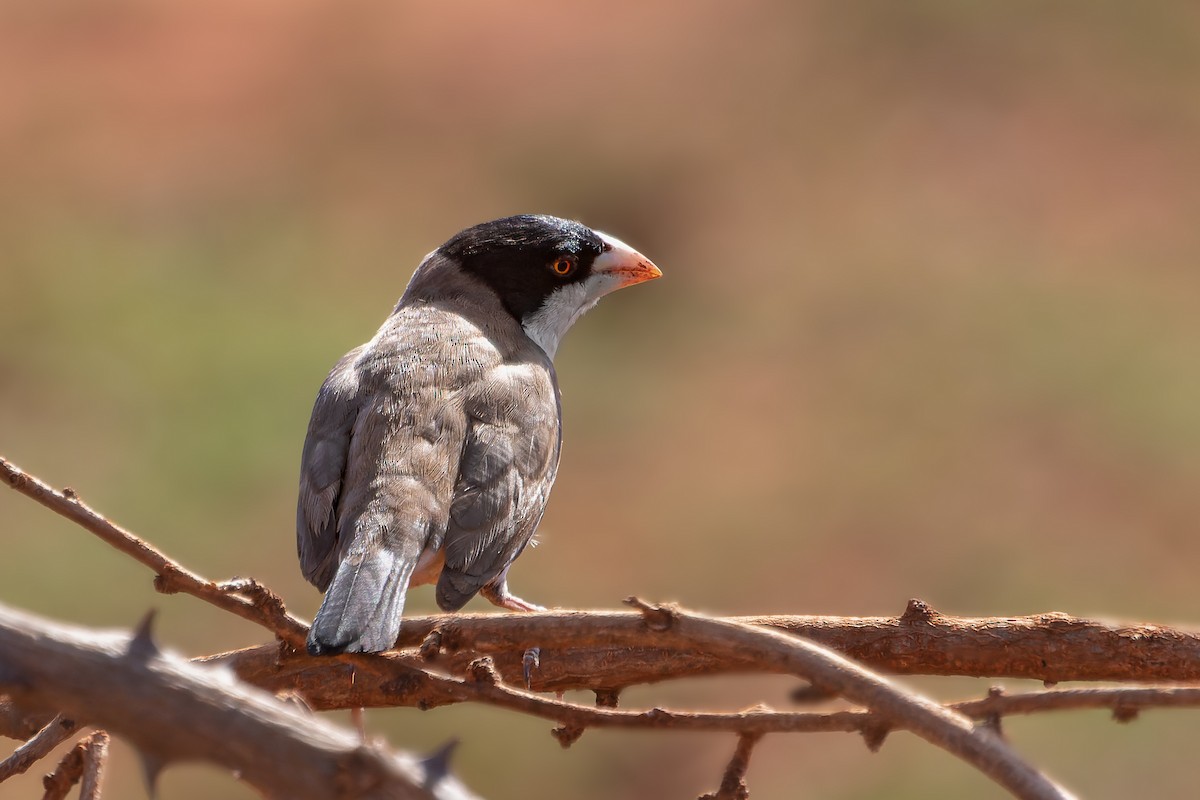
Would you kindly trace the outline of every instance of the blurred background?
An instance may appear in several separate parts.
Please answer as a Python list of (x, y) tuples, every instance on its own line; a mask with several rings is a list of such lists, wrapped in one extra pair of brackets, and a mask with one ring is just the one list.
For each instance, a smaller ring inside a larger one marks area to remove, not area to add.
[[(1200, 622), (1195, 576), (1200, 546), (1200, 10), (1188, 3), (720, 2), (322, 3), (314, 0), (13, 2), (0, 8), (0, 453), (54, 484), (74, 486), (88, 502), (210, 578), (252, 574), (280, 592), (296, 613), (311, 617), (320, 599), (295, 565), (293, 521), (299, 451), (315, 392), (336, 358), (374, 333), (422, 256), (465, 225), (522, 211), (573, 216), (627, 240), (661, 265), (666, 278), (607, 299), (571, 333), (557, 356), (566, 412), (563, 464), (540, 538), (511, 574), (517, 593), (548, 606), (613, 608), (629, 593), (717, 613), (899, 614), (912, 596), (954, 615), (1014, 615), (1046, 611), (1181, 624)], [(397, 746), (422, 752), (458, 735), (457, 772), (488, 798), (688, 798), (717, 787), (732, 737), (590, 732), (566, 752), (549, 736), (550, 724), (487, 708), (370, 711), (369, 724)], [(263, 632), (187, 598), (155, 595), (147, 571), (15, 493), (0, 493), (0, 601), (80, 624), (124, 628), (155, 606), (165, 644), (194, 655), (262, 642)], [(1120, 727), (1103, 714), (1060, 714), (1005, 723), (1017, 747), (1086, 798), (1190, 795), (1195, 768), (1174, 744), (1200, 736), (1200, 713), (1156, 712)], [(947, 755), (900, 733), (872, 756), (856, 736), (773, 736), (758, 748), (748, 778), (754, 798), (995, 798), (1003, 793)], [(722, 680), (627, 693), (622, 705), (786, 706), (789, 682)], [(233, 779), (207, 766), (173, 766), (161, 777), (161, 798), (253, 797)], [(121, 745), (108, 781), (112, 798), (145, 796), (136, 764)], [(980, 696), (992, 681), (907, 681), (944, 698)], [(4, 786), (3, 797), (38, 796), (36, 775)], [(427, 587), (409, 596), (413, 612), (435, 608)]]

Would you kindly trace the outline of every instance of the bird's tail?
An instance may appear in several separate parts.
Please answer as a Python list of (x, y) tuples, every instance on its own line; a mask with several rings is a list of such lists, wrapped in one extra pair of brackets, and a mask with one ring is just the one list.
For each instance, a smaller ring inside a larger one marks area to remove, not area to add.
[(398, 636), (405, 595), (414, 567), (413, 561), (387, 548), (376, 546), (347, 554), (340, 564), (311, 627), (306, 648), (311, 655), (334, 654), (344, 652), (380, 652), (392, 648)]

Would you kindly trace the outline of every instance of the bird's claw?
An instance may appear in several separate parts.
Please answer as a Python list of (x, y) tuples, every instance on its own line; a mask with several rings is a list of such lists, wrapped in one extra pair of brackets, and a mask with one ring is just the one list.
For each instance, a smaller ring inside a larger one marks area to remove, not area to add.
[(540, 667), (540, 647), (533, 647), (526, 650), (522, 658), (522, 668), (524, 681), (526, 689), (531, 689), (533, 672)]
[(513, 611), (524, 612), (546, 611), (544, 607), (526, 601), (512, 594), (508, 589), (506, 582), (502, 582), (498, 585), (489, 585), (482, 588), (479, 593), (493, 605)]

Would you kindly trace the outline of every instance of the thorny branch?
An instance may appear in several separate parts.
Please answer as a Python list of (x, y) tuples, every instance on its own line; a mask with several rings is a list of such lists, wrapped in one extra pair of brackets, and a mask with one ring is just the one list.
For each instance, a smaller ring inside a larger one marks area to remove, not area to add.
[[(411, 706), (427, 709), (459, 702), (485, 702), (558, 722), (581, 733), (586, 728), (658, 729), (745, 734), (840, 732), (865, 733), (878, 730), (884, 721), (875, 713), (860, 710), (816, 711), (777, 711), (761, 705), (737, 712), (674, 711), (658, 708), (641, 711), (620, 709), (598, 703), (596, 707), (566, 703), (516, 689), (504, 681), (492, 690), (468, 687), (432, 672), (418, 672), (394, 654), (386, 654), (371, 671), (354, 670), (345, 665), (325, 663), (299, 673), (288, 668), (288, 658), (279, 661), (276, 674), (264, 668), (246, 674), (235, 668), (242, 679), (272, 691), (297, 690), (316, 711), (355, 707), (388, 707)], [(1049, 690), (1008, 694), (993, 688), (986, 698), (953, 702), (947, 706), (974, 720), (1066, 710), (1110, 709), (1117, 721), (1129, 721), (1140, 711), (1158, 708), (1200, 707), (1200, 687), (1156, 686), (1148, 687), (1104, 687)]]
[[(632, 727), (728, 731), (738, 734), (738, 746), (716, 797), (746, 797), (744, 777), (752, 746), (765, 733), (809, 731), (855, 731), (876, 748), (891, 729), (908, 729), (965, 758), (1020, 797), (1068, 797), (1014, 754), (997, 734), (1001, 716), (1067, 708), (1108, 707), (1124, 722), (1142, 708), (1200, 704), (1200, 689), (1159, 688), (1050, 691), (1008, 696), (995, 689), (986, 699), (942, 706), (899, 688), (805, 638), (821, 642), (864, 662), (895, 672), (1036, 677), (1048, 682), (1071, 679), (1175, 680), (1199, 678), (1200, 635), (1156, 626), (1121, 626), (1058, 615), (1002, 619), (972, 619), (943, 616), (916, 600), (897, 618), (767, 617), (713, 619), (630, 599), (638, 612), (552, 612), (524, 615), (460, 615), (405, 619), (397, 650), (383, 655), (314, 659), (296, 650), (308, 631), (305, 623), (287, 613), (278, 597), (251, 579), (219, 584), (200, 577), (83, 504), (72, 490), (59, 492), (0, 458), (0, 473), (13, 488), (74, 521), (158, 573), (154, 584), (161, 592), (185, 592), (270, 629), (282, 643), (205, 658), (231, 666), (242, 679), (272, 691), (298, 694), (314, 709), (413, 704), (424, 708), (456, 702), (482, 702), (557, 721), (556, 735), (566, 747), (588, 727)], [(761, 707), (736, 713), (618, 710), (615, 701), (624, 686), (692, 675), (750, 671), (789, 673), (813, 682), (817, 694), (844, 696), (866, 709), (828, 712), (779, 712)], [(513, 687), (524, 684), (532, 690), (594, 689), (598, 700), (595, 708), (548, 698)]]
[[(1200, 632), (1148, 624), (1116, 624), (1055, 613), (1009, 618), (972, 618), (943, 615), (916, 599), (897, 617), (843, 617), (783, 615), (730, 617), (726, 621), (776, 628), (815, 641), (865, 664), (891, 673), (1037, 679), (1050, 683), (1072, 680), (1157, 682), (1200, 681)], [(506, 682), (523, 683), (523, 656), (529, 647), (540, 646), (539, 667), (531, 675), (530, 687), (539, 691), (604, 690), (695, 675), (764, 671), (749, 653), (718, 659), (689, 647), (675, 651), (652, 642), (622, 642), (618, 660), (604, 641), (613, 632), (627, 633), (640, 625), (636, 612), (562, 611), (518, 615), (488, 614), (439, 615), (404, 619), (397, 647), (419, 647), (435, 633), (449, 651), (488, 653)], [(187, 593), (262, 626), (293, 647), (302, 649), (308, 625), (285, 611), (281, 599), (250, 578), (219, 583), (201, 577), (85, 505), (72, 489), (58, 491), (0, 457), (0, 474), (12, 488), (73, 521), (156, 572), (155, 587), (161, 591)], [(251, 660), (276, 648), (270, 647), (227, 658)], [(445, 665), (460, 673), (465, 662)]]
[[(136, 745), (151, 784), (161, 767), (174, 760), (204, 759), (225, 766), (268, 796), (318, 800), (334, 797), (467, 800), (472, 797), (455, 780), (442, 776), (432, 786), (428, 770), (414, 758), (361, 743), (357, 736), (237, 681), (227, 671), (198, 665), (157, 647), (151, 635), (149, 616), (132, 637), (57, 624), (0, 606), (0, 687), (19, 704), (36, 707), (59, 706), (68, 714), (121, 736)], [(65, 768), (63, 781), (72, 774)]]
[[(21, 774), (64, 742), (81, 727), (76, 723), (60, 714), (55, 716), (31, 737), (16, 736), (12, 737), (28, 739), (0, 764), (0, 781), (17, 774)], [(9, 705), (15, 709), (20, 708), (9, 700)]]
[(74, 748), (63, 758), (54, 772), (44, 778), (43, 783), (46, 790), (43, 800), (63, 800), (76, 783), (80, 784), (80, 800), (99, 800), (103, 771), (107, 758), (109, 735), (103, 731), (96, 731), (78, 742)]
[(303, 646), (308, 626), (285, 611), (281, 600), (252, 580), (235, 581), (225, 585), (217, 584), (194, 573), (138, 537), (110, 521), (84, 504), (73, 489), (68, 487), (60, 492), (0, 457), (0, 474), (11, 487), (53, 511), (75, 522), (119, 551), (148, 567), (156, 573), (155, 589), (165, 594), (186, 593), (270, 630), (280, 639), (295, 646)]
[[(911, 601), (908, 612), (899, 616), (862, 618), (778, 616), (728, 617), (726, 621), (776, 629), (798, 635), (850, 656), (860, 663), (889, 673), (1035, 679), (1052, 684), (1068, 680), (1160, 682), (1200, 681), (1200, 633), (1161, 626), (1112, 623), (1053, 614), (1008, 618), (965, 618), (938, 614), (923, 603)], [(437, 656), (439, 668), (459, 675), (478, 654), (487, 654), (506, 683), (527, 684), (536, 691), (591, 690), (601, 692), (681, 677), (767, 671), (751, 652), (714, 653), (690, 647), (672, 648), (641, 636), (639, 615), (633, 612), (554, 610), (520, 615), (466, 614), (405, 618), (397, 647)], [(327, 663), (301, 654), (280, 660), (275, 645), (264, 646), (213, 656), (233, 666), (249, 681), (269, 680), (267, 673), (283, 669), (289, 679), (306, 681), (305, 672)], [(338, 704), (376, 705), (369, 683), (346, 688), (357, 696), (338, 700)], [(524, 655), (533, 646), (539, 649), (536, 669), (527, 670)]]

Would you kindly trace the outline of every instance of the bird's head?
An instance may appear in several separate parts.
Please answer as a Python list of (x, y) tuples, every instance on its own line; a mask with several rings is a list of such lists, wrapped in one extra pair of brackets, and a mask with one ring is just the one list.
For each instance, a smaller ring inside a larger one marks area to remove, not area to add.
[(504, 308), (521, 324), (526, 334), (553, 358), (560, 340), (576, 319), (610, 291), (660, 277), (662, 273), (650, 260), (619, 240), (574, 221), (541, 215), (520, 215), (483, 223), (461, 231), (436, 251), (459, 265), (462, 270), (484, 282), (495, 292)]

